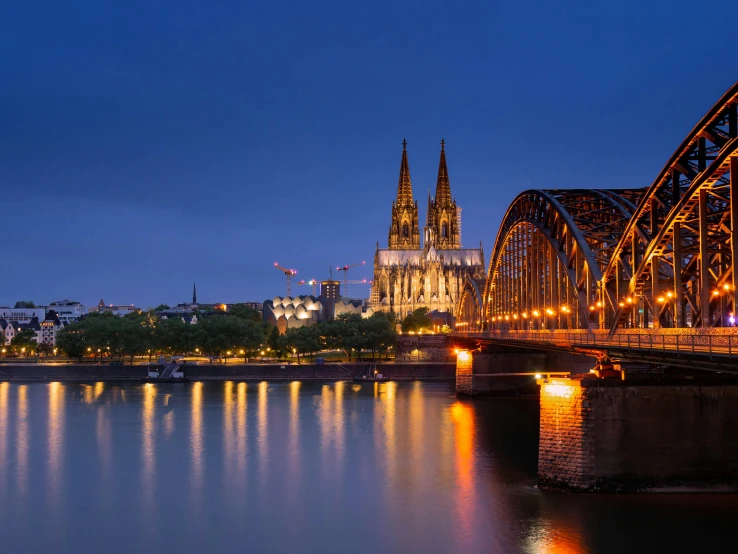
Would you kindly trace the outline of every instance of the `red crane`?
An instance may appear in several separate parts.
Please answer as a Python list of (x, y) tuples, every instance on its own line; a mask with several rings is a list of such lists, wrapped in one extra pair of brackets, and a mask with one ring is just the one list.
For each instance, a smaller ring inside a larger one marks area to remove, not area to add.
[(310, 281), (301, 280), (296, 284), (301, 285), (308, 285), (312, 286), (312, 292), (313, 296), (316, 296), (318, 281), (314, 279), (308, 280)]
[(283, 272), (286, 277), (287, 292), (287, 296), (290, 297), (291, 295), (291, 280), (292, 276), (296, 275), (297, 271), (293, 269), (289, 269), (281, 266), (275, 261), (274, 267)]
[(344, 295), (348, 296), (347, 286), (348, 284), (348, 270), (365, 264), (367, 262), (363, 261), (360, 263), (347, 265), (336, 267), (337, 271), (344, 271)]

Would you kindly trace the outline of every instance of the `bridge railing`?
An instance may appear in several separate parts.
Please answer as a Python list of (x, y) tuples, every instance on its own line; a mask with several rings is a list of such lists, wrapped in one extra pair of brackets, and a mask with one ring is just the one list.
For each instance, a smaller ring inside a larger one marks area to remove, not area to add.
[(615, 334), (600, 333), (583, 330), (531, 330), (527, 331), (507, 330), (493, 330), (479, 335), (511, 341), (525, 341), (564, 347), (586, 347), (647, 352), (660, 352), (674, 354), (707, 354), (738, 360), (738, 328), (722, 328), (707, 332), (694, 330), (676, 329), (650, 330), (646, 332), (638, 330), (624, 330)]

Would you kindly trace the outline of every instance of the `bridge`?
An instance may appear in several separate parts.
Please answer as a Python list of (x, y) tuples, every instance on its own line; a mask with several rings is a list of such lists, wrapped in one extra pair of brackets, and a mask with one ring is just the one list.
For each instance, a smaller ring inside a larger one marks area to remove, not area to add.
[(525, 190), (514, 199), (503, 218), (490, 258), (486, 281), (466, 280), (457, 305), (457, 336), (488, 342), (597, 353), (610, 352), (622, 358), (687, 366), (696, 363), (703, 369), (738, 369), (738, 334), (734, 328), (738, 299), (735, 277), (738, 271), (738, 82), (723, 95), (680, 144), (651, 185), (638, 188)]

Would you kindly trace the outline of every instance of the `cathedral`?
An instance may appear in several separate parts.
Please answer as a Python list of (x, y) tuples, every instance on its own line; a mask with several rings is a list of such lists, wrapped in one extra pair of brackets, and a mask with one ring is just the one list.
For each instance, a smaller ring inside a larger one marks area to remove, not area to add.
[(428, 197), (428, 208), (421, 246), (418, 204), (413, 195), (406, 145), (404, 140), (397, 194), (392, 206), (387, 249), (377, 247), (374, 260), (374, 277), (369, 306), (375, 311), (390, 311), (403, 318), (414, 310), (425, 307), (431, 312), (445, 312), (455, 317), (455, 310), (466, 276), (476, 279), (484, 279), (485, 273), (484, 255), (481, 242), (479, 248), (461, 248), (461, 209), (451, 195), (445, 151), (445, 142), (441, 140), (441, 148), (435, 197)]

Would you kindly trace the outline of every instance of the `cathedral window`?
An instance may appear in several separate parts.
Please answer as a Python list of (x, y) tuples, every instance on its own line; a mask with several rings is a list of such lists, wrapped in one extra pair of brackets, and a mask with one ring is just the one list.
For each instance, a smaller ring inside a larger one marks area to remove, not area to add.
[(445, 222), (443, 222), (441, 230), (441, 237), (444, 238), (448, 238), (448, 224)]
[(404, 223), (402, 229), (402, 236), (406, 238), (407, 236), (408, 238), (409, 231), (408, 224), (406, 223)]

